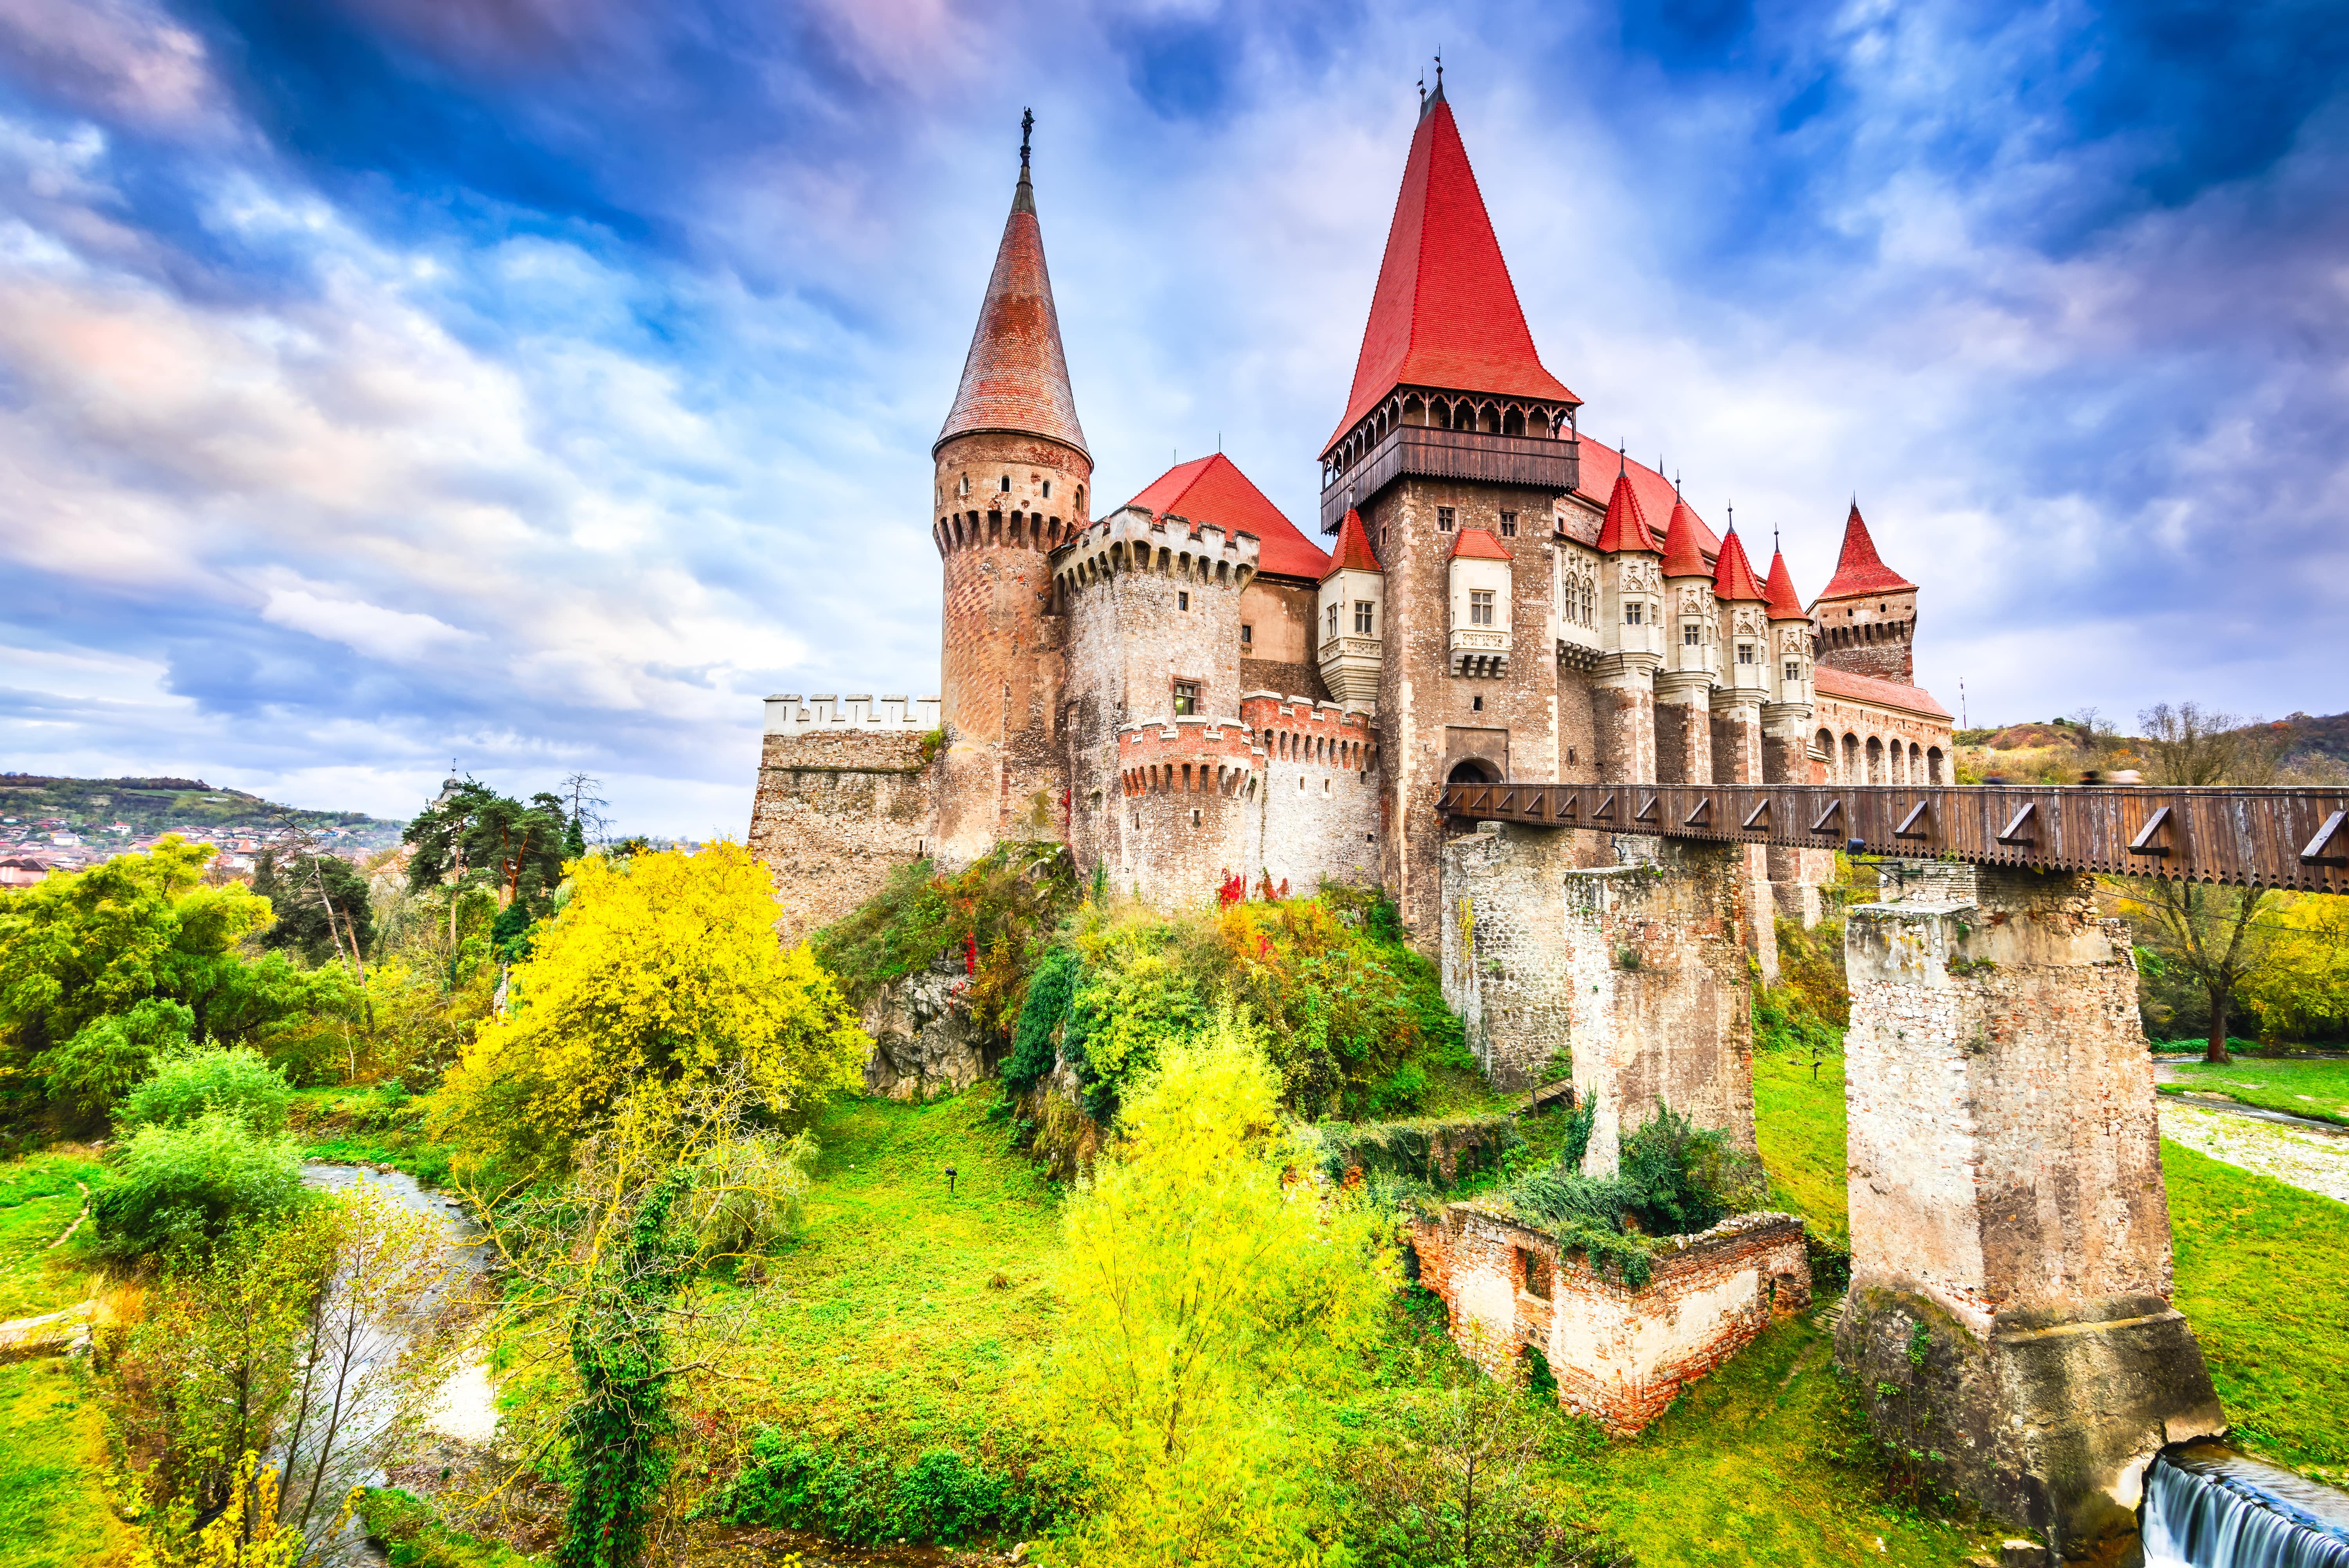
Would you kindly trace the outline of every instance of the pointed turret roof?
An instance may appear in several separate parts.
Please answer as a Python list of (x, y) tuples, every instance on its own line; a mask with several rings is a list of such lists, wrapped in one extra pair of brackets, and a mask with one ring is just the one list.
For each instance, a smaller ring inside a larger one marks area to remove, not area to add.
[(1468, 528), (1461, 531), (1450, 553), (1450, 558), (1487, 559), (1507, 562), (1512, 560), (1510, 553), (1495, 536), (1487, 530)]
[(1635, 551), (1661, 552), (1662, 546), (1655, 540), (1647, 521), (1627, 467), (1619, 474), (1595, 547), (1603, 552)]
[(1768, 595), (1754, 573), (1739, 538), (1733, 528), (1725, 535), (1716, 563), (1713, 578), (1715, 596), (1726, 602), (1766, 602)]
[(1824, 600), (1911, 589), (1916, 586), (1888, 567), (1881, 560), (1854, 500), (1849, 511), (1837, 570), (1819, 599)]
[(1770, 620), (1800, 620), (1807, 618), (1802, 601), (1793, 583), (1782, 551), (1775, 551), (1767, 580), (1765, 596), (1767, 615)]
[(1229, 459), (1219, 453), (1174, 466), (1133, 498), (1130, 504), (1160, 515), (1172, 513), (1195, 525), (1205, 523), (1255, 535), (1259, 542), (1259, 571), (1319, 581), (1324, 573), (1326, 559)]
[(1023, 141), (1019, 178), (954, 404), (933, 449), (957, 436), (978, 431), (998, 430), (1040, 436), (1067, 444), (1090, 458), (1071, 388)]
[(1676, 492), (1663, 542), (1662, 573), (1667, 577), (1688, 576), (1712, 576), (1712, 569), (1707, 565), (1700, 540), (1700, 527), (1692, 512)]
[(1449, 106), (1440, 89), (1426, 101), (1411, 147), (1345, 415), (1327, 445), (1335, 445), (1389, 390), (1401, 384), (1579, 403), (1579, 399), (1542, 366)]
[(1335, 551), (1329, 565), (1323, 573), (1323, 580), (1342, 571), (1382, 572), (1358, 511), (1350, 507), (1344, 516)]

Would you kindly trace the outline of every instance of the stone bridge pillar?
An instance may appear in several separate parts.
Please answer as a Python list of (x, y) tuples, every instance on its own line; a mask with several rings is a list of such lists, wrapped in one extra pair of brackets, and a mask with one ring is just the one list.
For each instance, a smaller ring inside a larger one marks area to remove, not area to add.
[(1836, 1335), (1837, 1357), (1866, 1391), (1877, 1431), (1992, 1512), (2038, 1531), (2066, 1558), (2091, 1557), (2133, 1532), (2145, 1468), (2162, 1445), (2220, 1431), (2225, 1421), (2192, 1331), (2171, 1305), (2171, 1252), (2150, 1059), (2137, 1015), (2136, 965), (2123, 924), (2095, 917), (2091, 876), (1982, 867), (1908, 867), (1903, 897), (1849, 910), (1845, 942), (1852, 1002), (1847, 1045), (1848, 1185), (1853, 1257), (1850, 1301)]
[(1666, 1105), (1749, 1150), (1754, 1147), (1746, 933), (1752, 892), (1742, 846), (1614, 835), (1615, 866), (1587, 869), (1604, 853), (1584, 831), (1490, 822), (1446, 845), (1444, 865), (1442, 959), (1445, 999), (1462, 1016), (1488, 1073), (1503, 1087), (1528, 1087), (1561, 1052), (1569, 1052), (1578, 1097), (1597, 1110), (1584, 1169), (1597, 1174), (1616, 1171), (1620, 1136)]

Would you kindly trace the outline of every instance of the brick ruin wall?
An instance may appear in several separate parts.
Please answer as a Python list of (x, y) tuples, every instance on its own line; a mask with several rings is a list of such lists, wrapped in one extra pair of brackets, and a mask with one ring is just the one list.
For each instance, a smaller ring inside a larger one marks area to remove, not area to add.
[(1444, 1299), (1454, 1338), (1464, 1353), (1492, 1375), (1506, 1375), (1526, 1346), (1540, 1351), (1556, 1380), (1561, 1406), (1599, 1420), (1618, 1437), (1634, 1434), (1661, 1415), (1686, 1385), (1723, 1366), (1775, 1320), (1807, 1310), (1812, 1295), (1802, 1221), (1792, 1215), (1763, 1212), (1736, 1216), (1705, 1233), (1663, 1243), (1649, 1284), (1635, 1290), (1597, 1271), (1547, 1233), (1474, 1202), (1451, 1204), (1440, 1219), (1418, 1221), (1413, 1231), (1422, 1284)]
[(927, 846), (937, 766), (925, 761), (922, 735), (843, 729), (765, 735), (748, 847), (771, 872), (783, 913), (778, 930), (787, 944), (803, 940), (811, 932), (848, 913), (880, 890), (893, 867), (921, 857)]

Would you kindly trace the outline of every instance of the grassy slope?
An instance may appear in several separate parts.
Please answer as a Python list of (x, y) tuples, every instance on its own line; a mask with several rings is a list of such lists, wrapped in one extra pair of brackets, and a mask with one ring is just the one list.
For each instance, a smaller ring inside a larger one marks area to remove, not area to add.
[(98, 1480), (107, 1449), (98, 1402), (64, 1362), (53, 1357), (0, 1367), (0, 1429), (8, 1435), (0, 1448), (0, 1568), (84, 1568), (121, 1560), (129, 1535), (110, 1512)]
[(2349, 1207), (2165, 1142), (2162, 1155), (2176, 1252), (2175, 1304), (2194, 1326), (2226, 1408), (2244, 1445), (2282, 1461), (2323, 1471), (2336, 1481), (2349, 1480), (2349, 1291), (2344, 1288), (2344, 1259), (2349, 1259)]
[(0, 1163), (0, 1320), (45, 1314), (86, 1299), (90, 1288), (90, 1268), (80, 1244), (88, 1233), (87, 1225), (66, 1247), (50, 1246), (74, 1222), (84, 1202), (76, 1182), (95, 1183), (98, 1161), (75, 1146), (63, 1146), (26, 1158)]
[[(2349, 1464), (2349, 1292), (2343, 1289), (2343, 1258), (2349, 1258), (2349, 1208), (2166, 1142), (2161, 1146), (2175, 1248), (2175, 1303), (2194, 1326), (2229, 1415), (2246, 1445), (2279, 1460), (2340, 1476)], [(1840, 1060), (1831, 1060), (1812, 1090), (1806, 1066), (1786, 1055), (1757, 1055), (1754, 1065), (1758, 1141), (1777, 1189), (1821, 1228), (1847, 1235)], [(2270, 1068), (2309, 1064), (2258, 1063)]]
[(2266, 1059), (2240, 1057), (2228, 1065), (2192, 1061), (2165, 1064), (2187, 1081), (2161, 1086), (2165, 1092), (2220, 1093), (2252, 1106), (2349, 1125), (2349, 1059)]

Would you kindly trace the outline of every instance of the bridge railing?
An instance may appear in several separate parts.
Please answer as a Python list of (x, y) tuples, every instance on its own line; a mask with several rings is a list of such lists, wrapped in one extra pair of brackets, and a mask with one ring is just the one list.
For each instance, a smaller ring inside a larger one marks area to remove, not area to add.
[(2349, 893), (2349, 789), (2332, 788), (2169, 788), (2151, 786), (1576, 785), (1505, 782), (1444, 784), (1439, 808), (1448, 816), (1722, 841), (1841, 849), (1893, 857), (1961, 861)]

